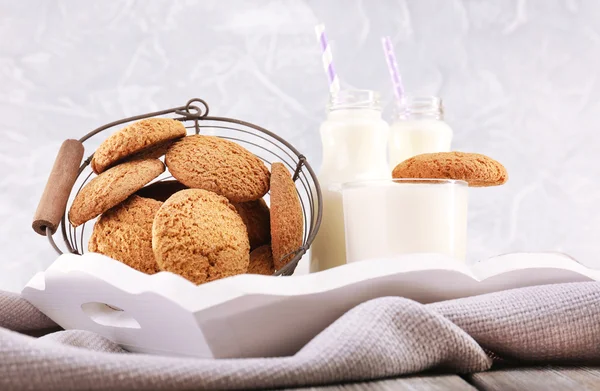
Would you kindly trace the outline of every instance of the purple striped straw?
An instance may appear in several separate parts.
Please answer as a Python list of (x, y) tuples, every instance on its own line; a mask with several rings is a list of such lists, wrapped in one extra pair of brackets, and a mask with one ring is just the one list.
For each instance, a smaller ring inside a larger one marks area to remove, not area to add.
[(392, 42), (390, 36), (382, 37), (383, 48), (385, 56), (392, 82), (394, 91), (398, 104), (402, 104), (404, 97), (404, 89), (393, 48)]
[(340, 89), (340, 84), (339, 79), (336, 73), (333, 65), (333, 61), (331, 48), (328, 43), (325, 33), (325, 27), (322, 23), (314, 27), (316, 34), (322, 53), (322, 58), (324, 69), (326, 73), (329, 83), (329, 89), (332, 96), (337, 95)]

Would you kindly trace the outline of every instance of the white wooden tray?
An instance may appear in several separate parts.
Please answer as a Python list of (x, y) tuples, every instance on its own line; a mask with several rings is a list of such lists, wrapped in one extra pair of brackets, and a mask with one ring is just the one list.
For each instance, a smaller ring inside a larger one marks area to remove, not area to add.
[(22, 296), (65, 329), (83, 329), (98, 333), (116, 342), (129, 351), (153, 354), (221, 358), (262, 357), (292, 355), (321, 331), (351, 308), (370, 299), (386, 296), (402, 296), (426, 303), (525, 286), (565, 282), (600, 280), (600, 272), (586, 268), (567, 256), (553, 253), (509, 254), (483, 261), (470, 268), (447, 257), (433, 254), (416, 254), (396, 258), (357, 262), (316, 274), (287, 277), (241, 275), (196, 286), (179, 276), (166, 272), (148, 276), (103, 255), (90, 253), (82, 256), (67, 254), (61, 256), (44, 272), (37, 274), (23, 290)]

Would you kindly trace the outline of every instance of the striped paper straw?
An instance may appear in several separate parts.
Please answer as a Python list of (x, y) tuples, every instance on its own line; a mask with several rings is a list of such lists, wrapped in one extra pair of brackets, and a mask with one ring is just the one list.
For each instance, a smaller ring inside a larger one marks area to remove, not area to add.
[(339, 79), (334, 69), (331, 48), (328, 43), (325, 33), (325, 28), (323, 24), (318, 24), (315, 28), (316, 35), (322, 52), (322, 58), (323, 64), (329, 83), (329, 89), (332, 96), (336, 96), (340, 89), (340, 84)]
[(382, 37), (382, 43), (385, 56), (392, 82), (393, 86), (394, 93), (397, 99), (397, 103), (400, 104), (403, 102), (404, 96), (404, 89), (393, 48), (392, 42), (390, 36)]

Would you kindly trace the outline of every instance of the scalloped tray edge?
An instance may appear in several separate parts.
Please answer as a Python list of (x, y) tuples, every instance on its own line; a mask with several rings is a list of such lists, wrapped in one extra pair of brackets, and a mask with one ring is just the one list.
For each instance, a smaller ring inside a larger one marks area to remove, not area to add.
[(183, 278), (168, 272), (146, 275), (106, 256), (90, 253), (82, 256), (68, 254), (60, 256), (45, 272), (39, 273), (24, 288), (22, 296), (64, 328), (83, 329), (99, 333), (135, 352), (213, 358), (278, 356), (293, 354), (312, 338), (352, 307), (370, 299), (385, 296), (403, 296), (423, 303), (469, 296), (518, 287), (553, 283), (600, 280), (600, 271), (587, 268), (563, 253), (515, 253), (498, 256), (469, 267), (446, 256), (435, 254), (410, 254), (391, 259), (381, 259), (358, 262), (314, 274), (286, 277), (254, 275), (239, 275), (196, 286)]

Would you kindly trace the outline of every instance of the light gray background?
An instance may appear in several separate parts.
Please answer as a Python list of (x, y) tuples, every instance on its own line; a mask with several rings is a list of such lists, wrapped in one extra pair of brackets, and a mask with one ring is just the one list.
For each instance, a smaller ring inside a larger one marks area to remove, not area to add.
[(491, 1), (460, 0), (378, 1), (69, 1), (0, 1), (0, 289), (19, 290), (34, 273), (46, 267), (56, 258), (47, 241), (30, 230), (31, 218), (59, 146), (64, 139), (78, 137), (96, 127), (122, 117), (182, 104), (191, 96), (207, 99), (213, 113), (254, 122), (287, 137), (318, 167), (321, 159), (318, 126), (324, 117), (327, 88), (313, 28), (318, 21), (325, 22), (334, 51), (337, 68), (345, 87), (379, 89), (385, 98), (387, 119), (391, 113), (391, 91), (379, 39), (382, 34), (392, 34), (407, 90), (413, 94), (439, 95), (445, 100), (447, 120), (455, 130), (454, 148), (488, 154), (506, 164), (511, 178), (505, 187), (471, 190), (468, 253), (471, 261), (506, 251), (529, 250), (556, 250), (568, 252), (584, 263), (599, 267), (600, 234), (600, 170), (598, 116), (600, 105), (600, 1)]

